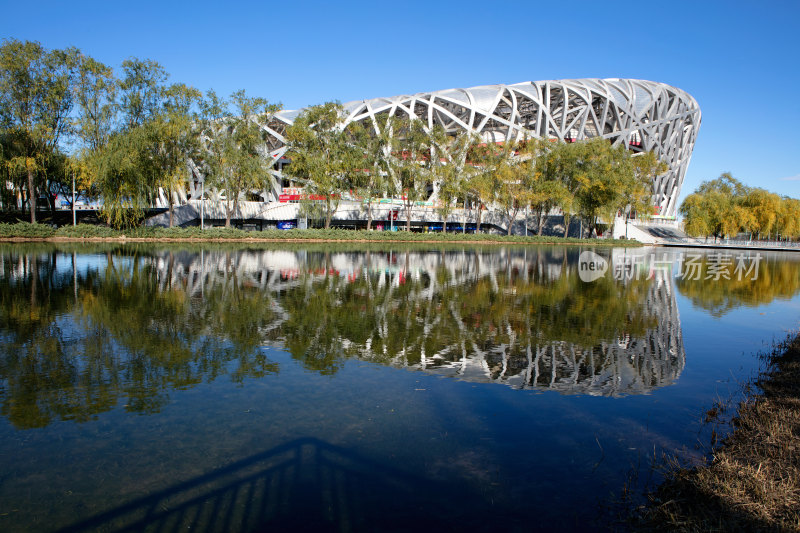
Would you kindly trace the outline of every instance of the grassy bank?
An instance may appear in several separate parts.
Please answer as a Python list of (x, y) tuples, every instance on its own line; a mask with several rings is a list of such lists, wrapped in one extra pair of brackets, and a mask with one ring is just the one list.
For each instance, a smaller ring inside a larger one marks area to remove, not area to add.
[(737, 416), (733, 420), (733, 433), (715, 449), (708, 464), (692, 468), (676, 468), (669, 472), (666, 480), (650, 498), (650, 503), (636, 525), (643, 530), (716, 531), (800, 531), (800, 336), (795, 336), (780, 345), (766, 357), (767, 368), (757, 379), (754, 387), (749, 387), (748, 398), (739, 405)]
[(163, 228), (143, 227), (120, 231), (104, 226), (89, 225), (65, 226), (57, 229), (47, 225), (22, 223), (0, 225), (0, 240), (67, 240), (72, 239), (93, 240), (164, 241), (241, 241), (253, 242), (320, 241), (345, 242), (421, 242), (430, 243), (449, 242), (531, 244), (587, 244), (609, 246), (640, 246), (640, 242), (629, 240), (582, 239), (545, 236), (511, 236), (487, 234), (437, 233), (420, 233), (400, 231), (359, 231), (342, 229), (268, 230), (255, 232), (229, 228), (211, 228), (203, 230), (197, 227), (187, 228)]

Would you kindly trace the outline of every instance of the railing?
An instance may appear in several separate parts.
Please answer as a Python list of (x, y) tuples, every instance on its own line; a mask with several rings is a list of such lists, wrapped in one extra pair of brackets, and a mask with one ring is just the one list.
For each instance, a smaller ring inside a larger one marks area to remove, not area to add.
[(765, 247), (788, 248), (796, 248), (800, 249), (800, 242), (782, 241), (745, 240), (729, 239), (720, 239), (719, 242), (727, 245), (736, 246), (752, 246)]
[(630, 219), (628, 223), (634, 224), (638, 226), (671, 226), (678, 227), (677, 221), (673, 219), (661, 218), (656, 218), (640, 219)]
[(800, 250), (800, 242), (782, 241), (749, 240), (731, 239), (719, 239), (715, 240), (711, 239), (697, 238), (688, 237), (686, 238), (663, 238), (662, 242), (690, 245), (707, 246), (711, 247), (760, 248), (767, 248)]

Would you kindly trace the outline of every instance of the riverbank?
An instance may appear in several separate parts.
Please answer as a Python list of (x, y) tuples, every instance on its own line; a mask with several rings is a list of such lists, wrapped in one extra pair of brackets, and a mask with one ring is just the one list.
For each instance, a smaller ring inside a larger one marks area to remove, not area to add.
[[(646, 530), (715, 531), (800, 531), (800, 336), (795, 336), (777, 346), (771, 354), (766, 355), (766, 369), (745, 392), (746, 400), (739, 405), (737, 416), (732, 420), (734, 432), (714, 449), (709, 464), (688, 468), (675, 468), (668, 473), (667, 478), (651, 496), (649, 504), (637, 520), (636, 529)], [(708, 416), (716, 416), (712, 409)]]
[(643, 244), (633, 240), (585, 239), (533, 235), (529, 236), (484, 234), (444, 233), (420, 233), (401, 231), (362, 231), (342, 229), (268, 230), (255, 232), (231, 228), (171, 228), (143, 227), (120, 231), (108, 227), (84, 224), (55, 228), (42, 224), (21, 223), (0, 225), (0, 241), (11, 242), (29, 242), (36, 241), (59, 242), (82, 241), (111, 242), (251, 242), (255, 243), (286, 242), (360, 242), (369, 243), (382, 242), (508, 244), (590, 244), (596, 246), (618, 246), (637, 247)]

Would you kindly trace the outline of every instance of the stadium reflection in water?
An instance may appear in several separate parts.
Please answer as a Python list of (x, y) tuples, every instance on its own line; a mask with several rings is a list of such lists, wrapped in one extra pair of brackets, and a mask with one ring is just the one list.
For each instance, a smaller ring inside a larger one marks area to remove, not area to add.
[[(597, 493), (620, 488), (637, 451), (681, 446), (697, 437), (695, 411), (716, 391), (655, 395), (677, 383), (687, 364), (676, 295), (683, 295), (703, 316), (720, 317), (739, 307), (767, 304), (776, 297), (794, 298), (800, 288), (797, 263), (775, 256), (762, 264), (758, 281), (680, 279), (685, 254), (647, 249), (596, 249), (611, 271), (593, 282), (581, 281), (578, 257), (584, 249), (551, 247), (425, 249), (307, 245), (269, 248), (108, 245), (2, 245), (0, 258), (0, 455), (7, 458), (0, 499), (20, 512), (0, 506), (0, 529), (127, 528), (202, 525), (209, 500), (244, 506), (223, 529), (250, 529), (266, 522), (277, 527), (300, 524), (304, 512), (326, 527), (340, 526), (363, 511), (359, 528), (396, 529), (386, 514), (408, 506), (407, 525), (468, 520), (478, 529), (499, 527), (488, 518), (501, 507), (508, 527), (530, 526), (522, 502), (543, 501), (535, 510), (542, 517), (570, 516), (578, 530), (593, 516)], [(696, 387), (727, 376), (731, 363), (718, 358), (693, 377)], [(356, 480), (336, 513), (335, 476)], [(297, 498), (260, 518), (247, 515), (249, 507), (271, 508), (273, 498), (290, 498)], [(465, 508), (446, 496), (456, 490), (471, 504)], [(696, 264), (707, 269), (714, 258), (705, 253)], [(309, 448), (318, 461), (311, 466), (303, 462)], [(321, 503), (314, 516), (308, 498)], [(222, 498), (215, 491), (234, 491)]]
[[(477, 382), (502, 383), (518, 389), (550, 389), (569, 394), (616, 395), (644, 393), (677, 380), (685, 363), (679, 318), (669, 274), (662, 270), (647, 278), (619, 283), (609, 277), (586, 284), (579, 279), (573, 251), (562, 249), (433, 252), (403, 251), (368, 252), (284, 250), (110, 252), (91, 256), (75, 256), (53, 250), (48, 253), (3, 253), (2, 285), (6, 391), (2, 398), (4, 414), (18, 427), (40, 427), (54, 418), (84, 420), (116, 405), (122, 396), (129, 411), (156, 412), (167, 401), (169, 389), (189, 387), (228, 372), (236, 380), (278, 372), (278, 366), (267, 359), (260, 348), (271, 345), (287, 351), (309, 370), (332, 375), (349, 358)], [(30, 387), (45, 378), (50, 384), (40, 389)], [(66, 324), (64, 316), (79, 316), (75, 324)], [(24, 364), (35, 353), (37, 365)]]
[[(673, 382), (686, 364), (678, 313), (668, 270), (660, 269), (647, 279), (619, 284), (607, 279), (587, 285), (577, 277), (577, 253), (563, 249), (509, 250), (495, 252), (334, 252), (248, 251), (244, 252), (162, 253), (152, 263), (163, 288), (181, 286), (192, 296), (202, 296), (206, 288), (219, 286), (231, 293), (231, 283), (269, 294), (275, 309), (274, 321), (264, 327), (265, 342), (276, 342), (313, 369), (331, 373), (341, 356), (479, 382), (496, 382), (519, 388), (544, 388), (566, 393), (601, 395), (638, 394)], [(305, 320), (306, 308), (295, 303), (314, 301), (313, 313)], [(363, 326), (355, 328), (345, 322), (353, 320)], [(326, 352), (323, 362), (314, 358)]]

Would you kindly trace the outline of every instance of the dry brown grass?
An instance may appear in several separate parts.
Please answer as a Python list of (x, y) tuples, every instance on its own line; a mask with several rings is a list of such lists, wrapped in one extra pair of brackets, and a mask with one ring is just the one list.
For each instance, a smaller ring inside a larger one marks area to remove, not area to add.
[(734, 431), (714, 452), (709, 464), (693, 468), (675, 468), (670, 470), (666, 480), (650, 498), (650, 504), (637, 520), (636, 529), (692, 531), (800, 531), (800, 335), (784, 343), (768, 357), (768, 368), (755, 383), (761, 391), (739, 405), (737, 416), (733, 421)]

